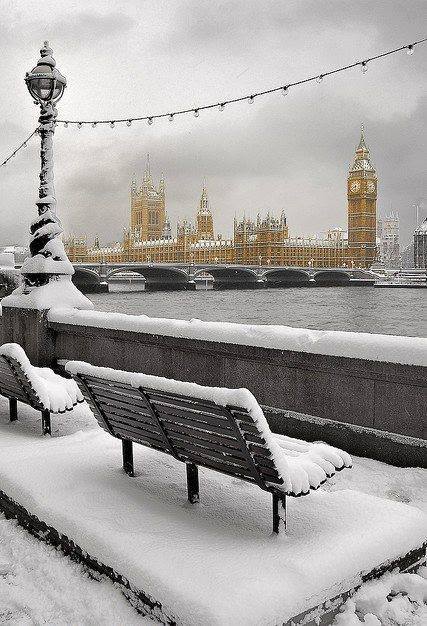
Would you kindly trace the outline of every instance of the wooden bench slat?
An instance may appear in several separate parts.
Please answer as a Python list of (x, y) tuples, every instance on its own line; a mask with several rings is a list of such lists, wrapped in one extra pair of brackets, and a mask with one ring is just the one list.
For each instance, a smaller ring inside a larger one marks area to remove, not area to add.
[(168, 405), (160, 404), (156, 402), (153, 405), (159, 414), (175, 417), (182, 417), (207, 424), (210, 427), (214, 429), (217, 427), (232, 431), (227, 420), (215, 416), (188, 410), (189, 409)]
[(190, 453), (183, 449), (178, 449), (182, 459), (210, 469), (216, 470), (234, 477), (237, 477), (253, 483), (255, 482), (253, 476), (251, 475), (240, 466), (228, 464), (196, 453)]
[(26, 403), (28, 403), (28, 399), (27, 397), (19, 386), (12, 387), (7, 384), (7, 385), (2, 381), (0, 376), (0, 390), (6, 395), (11, 396)]
[(145, 415), (146, 417), (150, 417), (149, 411), (146, 406), (141, 406), (127, 405), (119, 401), (101, 398), (95, 394), (95, 401), (105, 410), (111, 409), (112, 410), (121, 410), (124, 414), (137, 415)]
[(10, 372), (0, 372), (0, 380), (5, 382), (4, 383), (4, 384), (8, 384), (10, 386), (16, 386), (22, 389), (22, 385), (20, 384), (19, 380), (16, 375)]
[(107, 412), (106, 415), (109, 421), (113, 420), (131, 426), (134, 428), (138, 428), (140, 427), (160, 437), (161, 433), (157, 425), (147, 420), (135, 419), (126, 415), (120, 414), (113, 412)]
[(171, 399), (182, 403), (188, 402), (189, 403), (196, 403), (207, 408), (216, 410), (220, 410), (223, 408), (221, 406), (210, 400), (201, 398), (194, 396), (189, 396), (177, 393), (165, 391), (157, 389), (145, 387), (142, 387), (145, 393), (151, 397), (154, 396)]
[(163, 441), (160, 437), (144, 428), (139, 427), (135, 428), (130, 425), (121, 423), (114, 420), (109, 420), (110, 425), (115, 432), (123, 434), (123, 433), (132, 434), (133, 436), (140, 435), (146, 439), (155, 443), (162, 449), (166, 449)]
[(131, 441), (138, 444), (143, 445), (152, 449), (162, 452), (167, 452), (163, 445), (156, 444), (154, 441), (144, 437), (141, 433), (137, 434), (135, 433), (125, 432), (119, 435), (114, 435), (119, 439)]
[(153, 422), (147, 414), (131, 413), (129, 411), (125, 411), (115, 407), (108, 407), (102, 406), (102, 411), (107, 417), (116, 418), (129, 421), (131, 423), (140, 424), (154, 430), (159, 433), (159, 429), (157, 425), (152, 423)]
[(210, 459), (224, 464), (230, 467), (233, 472), (235, 467), (236, 468), (245, 474), (250, 475), (247, 463), (244, 459), (238, 459), (223, 455), (211, 449), (203, 448), (186, 443), (182, 443), (177, 440), (174, 447), (180, 455), (191, 456), (205, 459), (205, 465)]
[(189, 411), (200, 412), (207, 415), (214, 416), (221, 419), (226, 419), (224, 408), (213, 404), (205, 404), (203, 401), (199, 402), (196, 398), (192, 399), (182, 399), (177, 396), (168, 396), (147, 392), (147, 396), (152, 403), (159, 404), (188, 409)]
[(234, 437), (224, 435), (205, 430), (184, 424), (169, 421), (164, 424), (168, 432), (170, 432), (187, 435), (203, 441), (216, 442), (222, 446), (231, 448), (232, 449), (240, 449), (239, 444)]
[(127, 383), (123, 383), (121, 382), (94, 376), (85, 373), (81, 374), (76, 374), (88, 382), (92, 382), (102, 387), (116, 387), (121, 388), (125, 390), (135, 390), (135, 387)]
[(248, 445), (250, 451), (256, 455), (259, 455), (267, 458), (271, 458), (272, 454), (268, 446), (264, 446), (253, 443), (247, 441), (247, 445)]
[(215, 458), (230, 459), (241, 464), (245, 457), (240, 450), (223, 447), (213, 442), (209, 442), (198, 439), (195, 439), (187, 435), (173, 433), (168, 433), (168, 436), (174, 446), (187, 446), (192, 450), (200, 449), (200, 451), (211, 451), (219, 455)]
[(227, 408), (237, 419), (238, 421), (242, 421), (246, 423), (253, 424), (254, 424), (254, 420), (252, 416), (244, 409), (240, 407), (236, 407), (229, 405), (228, 404)]
[(245, 433), (262, 438), (262, 434), (259, 430), (257, 426), (254, 424), (245, 423), (241, 422), (240, 425), (241, 430)]
[(165, 413), (158, 411), (159, 415), (163, 423), (164, 422), (169, 422), (175, 424), (182, 424), (198, 428), (208, 433), (213, 432), (217, 434), (223, 434), (228, 435), (232, 434), (231, 429), (218, 426), (213, 427), (213, 426), (205, 422), (199, 421), (195, 419), (181, 415), (176, 415)]
[(141, 397), (139, 394), (131, 395), (126, 395), (121, 389), (120, 391), (112, 388), (107, 389), (103, 388), (99, 388), (97, 385), (93, 385), (89, 382), (88, 384), (89, 389), (98, 397), (109, 399), (115, 399), (125, 403), (131, 405), (135, 402), (141, 402)]

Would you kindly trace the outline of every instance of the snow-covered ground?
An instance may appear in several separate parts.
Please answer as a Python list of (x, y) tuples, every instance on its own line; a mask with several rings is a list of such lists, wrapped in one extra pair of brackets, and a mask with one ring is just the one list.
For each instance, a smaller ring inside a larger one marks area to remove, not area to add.
[[(90, 579), (81, 566), (72, 563), (57, 551), (37, 541), (10, 521), (0, 518), (0, 624), (25, 626), (46, 624), (51, 625), (107, 625), (116, 626), (148, 623), (147, 619), (138, 615), (110, 582), (97, 582)], [(218, 474), (202, 474), (201, 494), (203, 499), (201, 514), (205, 519), (194, 529), (197, 534), (215, 525), (217, 550), (228, 550), (225, 539), (246, 541), (249, 550), (255, 549), (262, 553), (271, 549), (271, 539), (268, 535), (269, 509), (262, 493), (254, 493), (253, 487), (223, 483)], [(359, 624), (397, 626), (425, 626), (427, 611), (421, 600), (427, 596), (421, 577), (412, 577), (409, 582), (387, 576), (379, 582), (368, 583), (346, 604), (345, 611), (334, 619), (336, 626), (355, 626)], [(427, 512), (427, 470), (398, 468), (368, 459), (353, 458), (354, 468), (337, 474), (323, 489), (328, 492), (365, 493), (400, 502)], [(119, 481), (131, 486), (137, 512), (130, 512), (139, 522), (140, 509), (158, 498), (159, 488), (150, 483), (143, 495), (141, 488), (153, 474), (161, 489), (171, 489), (176, 472), (173, 459), (138, 446), (139, 451), (136, 458), (143, 476), (132, 481), (119, 472), (117, 455), (111, 464)], [(16, 446), (14, 435), (22, 438), (21, 444), (33, 447), (32, 439), (37, 438), (37, 444), (49, 447), (49, 440), (40, 438), (40, 414), (19, 404), (20, 422), (9, 425), (7, 401), (0, 396), (0, 411), (1, 445), (6, 458)], [(52, 418), (52, 437), (72, 435), (80, 430), (96, 429), (96, 422), (85, 405), (80, 405), (72, 412)], [(303, 519), (301, 514), (313, 496), (290, 501), (290, 539)], [(191, 512), (182, 499), (185, 489), (183, 477), (179, 476), (178, 487), (168, 494), (178, 518)], [(223, 510), (237, 530), (221, 536)], [(281, 563), (268, 563), (269, 556), (263, 564), (259, 583), (266, 571), (278, 567)], [(40, 447), (40, 458), (30, 458), (35, 470), (44, 453)], [(16, 458), (18, 470), (25, 455), (22, 448)], [(284, 548), (289, 540), (284, 534), (276, 538)], [(207, 550), (207, 559), (214, 558), (211, 545)], [(314, 510), (319, 504), (314, 496), (311, 506)], [(163, 510), (167, 505), (156, 501), (155, 505)], [(111, 438), (111, 454), (117, 442)], [(312, 519), (316, 531), (320, 520)], [(304, 542), (305, 538), (297, 534), (297, 540)], [(234, 496), (230, 488), (241, 491)], [(46, 494), (40, 494), (42, 504)], [(98, 508), (102, 504), (98, 497)]]

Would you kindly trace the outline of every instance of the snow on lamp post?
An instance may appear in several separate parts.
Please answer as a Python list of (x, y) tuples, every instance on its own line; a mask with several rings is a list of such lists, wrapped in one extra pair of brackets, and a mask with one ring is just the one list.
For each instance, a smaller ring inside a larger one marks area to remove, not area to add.
[(61, 237), (62, 229), (60, 221), (56, 215), (56, 204), (53, 167), (53, 137), (55, 129), (57, 114), (56, 104), (62, 96), (66, 85), (66, 78), (57, 70), (52, 50), (47, 41), (40, 52), (41, 56), (36, 66), (26, 74), (25, 82), (35, 104), (40, 105), (39, 127), (38, 131), (41, 139), (41, 164), (39, 192), (36, 204), (38, 208), (38, 218), (31, 223), (30, 256), (22, 264), (23, 285), (14, 291), (12, 295), (2, 301), (2, 305), (27, 308), (46, 309), (56, 305), (84, 308), (93, 308), (92, 304), (75, 286), (71, 280), (74, 269), (66, 254)]

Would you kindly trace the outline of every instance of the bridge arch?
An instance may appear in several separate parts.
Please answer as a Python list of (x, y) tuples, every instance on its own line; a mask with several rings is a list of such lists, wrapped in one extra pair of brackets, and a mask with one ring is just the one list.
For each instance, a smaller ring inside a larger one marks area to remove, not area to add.
[(349, 273), (343, 270), (325, 270), (323, 271), (319, 271), (314, 274), (314, 280), (317, 285), (322, 286), (344, 286), (350, 284), (350, 277)]
[(182, 290), (192, 288), (193, 284), (189, 282), (189, 278), (187, 272), (181, 268), (166, 267), (155, 265), (141, 265), (139, 266), (130, 266), (116, 267), (108, 272), (106, 276), (107, 281), (119, 273), (137, 273), (145, 278), (145, 291), (168, 290)]
[(91, 293), (103, 291), (107, 290), (105, 285), (102, 284), (99, 274), (94, 270), (86, 268), (80, 267), (74, 267), (75, 271), (72, 277), (72, 281), (76, 286), (79, 289), (85, 293)]
[(283, 269), (278, 268), (276, 269), (270, 269), (265, 271), (263, 275), (266, 282), (266, 287), (297, 287), (308, 286), (310, 282), (310, 276), (307, 271), (300, 269), (285, 268)]
[(248, 268), (238, 268), (231, 266), (223, 266), (213, 265), (198, 269), (194, 275), (196, 277), (204, 273), (210, 274), (214, 278), (213, 289), (253, 289), (260, 286), (259, 277), (256, 270)]

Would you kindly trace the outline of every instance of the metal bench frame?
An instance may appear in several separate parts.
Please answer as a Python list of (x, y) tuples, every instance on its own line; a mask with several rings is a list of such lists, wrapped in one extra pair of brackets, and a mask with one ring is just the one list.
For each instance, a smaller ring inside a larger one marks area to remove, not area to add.
[(101, 426), (109, 433), (122, 441), (123, 468), (127, 475), (134, 477), (133, 443), (138, 443), (167, 453), (186, 464), (187, 492), (189, 503), (199, 502), (198, 465), (224, 473), (257, 485), (272, 495), (273, 532), (278, 534), (281, 521), (286, 526), (286, 495), (297, 495), (283, 491), (283, 481), (276, 467), (271, 453), (261, 431), (251, 415), (245, 408), (237, 406), (221, 406), (210, 401), (199, 398), (164, 392), (157, 389), (143, 388), (84, 374), (78, 373), (73, 376)]

